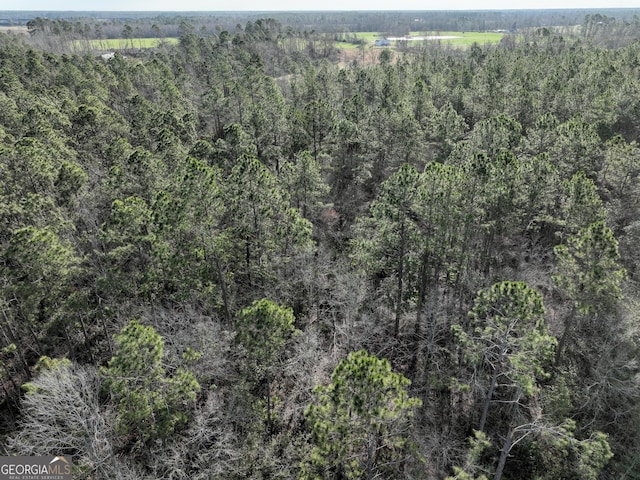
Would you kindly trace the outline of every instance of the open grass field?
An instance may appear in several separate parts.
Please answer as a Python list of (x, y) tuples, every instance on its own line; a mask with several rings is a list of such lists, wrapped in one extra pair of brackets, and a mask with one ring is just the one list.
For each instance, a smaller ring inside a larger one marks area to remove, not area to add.
[[(362, 45), (367, 46), (372, 46), (376, 39), (385, 38), (376, 32), (357, 32), (347, 34), (350, 39), (354, 37), (359, 41), (363, 41)], [(336, 45), (338, 49), (345, 50), (350, 50), (357, 49), (360, 45), (346, 41), (344, 42), (337, 42)]]
[(0, 26), (0, 33), (18, 34), (22, 34), (26, 35), (29, 33), (27, 27), (25, 26)]
[[(137, 49), (154, 48), (164, 42), (173, 44), (177, 44), (179, 40), (176, 38), (134, 38), (128, 39), (121, 38), (117, 39), (110, 39), (92, 40), (88, 41), (89, 48), (92, 50), (116, 50)], [(87, 42), (82, 44), (86, 46)]]
[[(482, 45), (499, 43), (504, 34), (491, 32), (412, 32), (405, 38), (392, 37), (391, 48), (395, 47), (399, 41), (418, 42), (439, 42), (444, 45), (449, 45), (460, 48), (466, 48), (475, 43)], [(74, 42), (74, 47), (80, 50), (103, 51), (113, 51), (133, 49), (143, 49), (154, 48), (164, 42), (175, 44), (180, 40), (176, 38), (119, 38), (117, 39), (108, 39), (81, 41)], [(358, 50), (362, 52), (373, 48), (376, 40), (385, 38), (385, 36), (377, 32), (357, 32), (346, 34), (346, 40), (356, 40), (361, 43), (354, 43), (350, 41), (336, 42), (336, 46), (349, 57), (356, 55)]]
[[(411, 32), (408, 36), (401, 39), (412, 42), (419, 41), (439, 42), (446, 45), (450, 45), (465, 48), (475, 43), (482, 45), (499, 43), (504, 35), (503, 33), (487, 32)], [(376, 32), (358, 32), (347, 34), (350, 36), (362, 41), (364, 46), (368, 47), (373, 46), (376, 39), (382, 39), (386, 37)], [(354, 43), (346, 42), (337, 42), (337, 47), (342, 50), (346, 51), (356, 49), (360, 46)], [(392, 46), (399, 40), (392, 40)]]

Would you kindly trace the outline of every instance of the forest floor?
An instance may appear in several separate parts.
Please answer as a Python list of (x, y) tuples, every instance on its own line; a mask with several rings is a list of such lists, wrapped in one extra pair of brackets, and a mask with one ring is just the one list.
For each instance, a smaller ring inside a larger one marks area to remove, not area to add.
[(378, 63), (379, 52), (383, 49), (379, 47), (372, 47), (367, 46), (355, 49), (351, 48), (345, 49), (340, 49), (340, 57), (339, 64), (341, 67), (345, 67), (351, 64), (355, 60), (362, 64), (370, 65), (374, 65)]

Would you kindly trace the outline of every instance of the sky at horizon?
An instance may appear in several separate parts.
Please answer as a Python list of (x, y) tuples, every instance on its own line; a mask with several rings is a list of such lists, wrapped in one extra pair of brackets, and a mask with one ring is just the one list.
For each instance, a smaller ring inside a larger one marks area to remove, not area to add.
[(433, 0), (308, 0), (304, 2), (293, 2), (289, 0), (234, 0), (233, 2), (220, 0), (96, 0), (89, 1), (85, 0), (3, 0), (0, 11), (19, 10), (54, 11), (173, 11), (178, 12), (199, 11), (283, 11), (318, 10), (322, 11), (337, 10), (343, 11), (372, 10), (485, 10), (544, 9), (593, 9), (629, 8), (640, 9), (639, 0), (520, 0), (516, 2), (507, 0), (487, 0), (480, 2), (472, 0), (449, 0), (445, 2)]

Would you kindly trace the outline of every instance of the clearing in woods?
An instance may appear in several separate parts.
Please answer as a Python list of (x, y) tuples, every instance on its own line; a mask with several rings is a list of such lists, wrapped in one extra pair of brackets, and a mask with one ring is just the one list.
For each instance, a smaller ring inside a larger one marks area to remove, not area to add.
[[(506, 33), (500, 32), (412, 32), (406, 36), (387, 36), (374, 32), (357, 32), (344, 34), (344, 41), (336, 42), (336, 46), (341, 52), (341, 64), (346, 65), (356, 59), (365, 63), (376, 63), (379, 52), (385, 48), (396, 49), (400, 42), (436, 42), (456, 48), (466, 49), (475, 43), (481, 45), (496, 44), (500, 42)], [(385, 39), (390, 41), (390, 46), (375, 46), (375, 41)]]

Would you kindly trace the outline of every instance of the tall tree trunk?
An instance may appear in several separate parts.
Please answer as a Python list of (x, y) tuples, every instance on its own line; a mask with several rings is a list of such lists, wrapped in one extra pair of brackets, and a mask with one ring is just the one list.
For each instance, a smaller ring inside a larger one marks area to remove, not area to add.
[(504, 442), (499, 461), (494, 478), (494, 480), (501, 480), (506, 461), (512, 445), (513, 429), (510, 425), (510, 427)]
[(419, 277), (419, 283), (417, 305), (416, 316), (415, 331), (416, 337), (419, 336), (420, 332), (422, 317), (422, 311), (424, 307), (424, 303), (426, 296), (428, 272), (429, 248), (425, 247), (421, 261)]
[(571, 331), (575, 327), (576, 310), (575, 305), (571, 311), (565, 322), (565, 328), (563, 333), (558, 343), (555, 354), (554, 367), (559, 367), (565, 347)]
[(523, 394), (522, 390), (519, 386), (514, 393), (511, 402), (511, 406), (509, 415), (511, 416), (510, 420), (509, 429), (504, 441), (503, 446), (494, 478), (494, 480), (501, 480), (501, 479), (508, 456), (513, 445), (513, 436), (517, 427), (514, 426), (515, 422), (514, 418), (515, 416), (515, 412), (518, 407), (518, 403)]
[(266, 382), (267, 380), (267, 396), (266, 400), (267, 418), (267, 435), (269, 436), (273, 435), (273, 423), (272, 419), (271, 390), (271, 380), (267, 377)]
[(396, 339), (399, 335), (400, 318), (402, 313), (403, 283), (404, 266), (405, 244), (405, 223), (402, 221), (400, 233), (400, 248), (398, 262), (398, 280), (397, 287), (396, 310), (395, 315), (394, 336)]
[(218, 282), (220, 287), (223, 304), (224, 312), (224, 318), (227, 324), (229, 324), (231, 319), (230, 314), (230, 309), (227, 291), (226, 284), (222, 270), (220, 259), (218, 254), (214, 249), (213, 253), (214, 261), (218, 278)]
[(96, 363), (94, 359), (94, 357), (92, 353), (91, 344), (86, 325), (82, 317), (82, 315), (78, 316), (83, 333), (85, 349), (88, 353), (91, 364), (95, 364)]
[(492, 398), (496, 386), (499, 373), (498, 369), (494, 369), (492, 376), (491, 381), (487, 394), (486, 398), (483, 405), (483, 409), (478, 429), (479, 431), (484, 432), (486, 422), (489, 408)]

